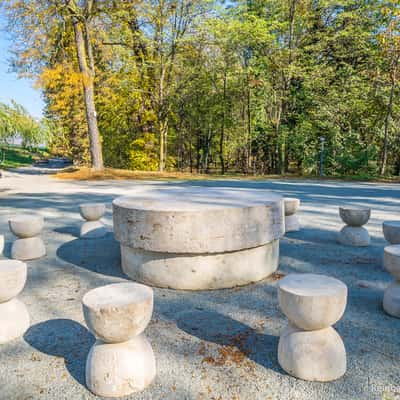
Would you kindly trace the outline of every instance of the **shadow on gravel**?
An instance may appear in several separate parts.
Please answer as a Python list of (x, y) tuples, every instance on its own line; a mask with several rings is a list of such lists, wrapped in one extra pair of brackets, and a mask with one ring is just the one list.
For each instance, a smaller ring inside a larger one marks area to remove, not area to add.
[[(230, 360), (235, 362), (239, 362), (246, 357), (259, 364), (267, 369), (271, 369), (280, 374), (286, 374), (280, 367), (277, 361), (277, 350), (279, 337), (265, 333), (261, 333), (246, 325), (225, 315), (209, 310), (202, 311), (191, 311), (180, 315), (176, 321), (179, 328), (191, 335), (205, 341), (213, 342), (221, 346), (226, 346), (226, 351), (222, 351), (218, 357), (210, 362), (217, 365)], [(239, 352), (232, 352), (231, 348), (236, 348)]]
[(94, 272), (110, 276), (126, 278), (121, 269), (121, 259), (119, 242), (116, 241), (112, 233), (108, 233), (104, 238), (90, 239), (76, 239), (63, 244), (57, 249), (57, 257), (66, 262), (88, 270)]
[(63, 358), (67, 369), (73, 378), (82, 385), (85, 385), (85, 370), (86, 358), (89, 351), (95, 340), (94, 336), (83, 326), (75, 321), (67, 319), (53, 319), (33, 325), (25, 334), (24, 338), (31, 346), (43, 353), (53, 356)]
[(54, 231), (61, 234), (65, 234), (73, 236), (78, 238), (79, 236), (80, 229), (79, 226), (75, 225), (77, 226), (70, 225), (72, 226), (67, 226), (59, 227), (55, 228)]

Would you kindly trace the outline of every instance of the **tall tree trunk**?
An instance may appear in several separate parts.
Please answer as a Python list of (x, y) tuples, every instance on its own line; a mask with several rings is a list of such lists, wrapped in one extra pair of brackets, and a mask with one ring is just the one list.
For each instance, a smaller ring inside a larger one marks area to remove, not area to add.
[(225, 109), (226, 103), (226, 99), (227, 79), (226, 70), (224, 70), (223, 87), (223, 106), (222, 113), (221, 130), (219, 148), (219, 155), (221, 167), (221, 174), (224, 175), (225, 173), (225, 168), (224, 151), (225, 129), (225, 115), (226, 111)]
[(164, 172), (166, 162), (167, 146), (166, 140), (168, 128), (168, 120), (165, 114), (165, 105), (164, 84), (166, 69), (165, 65), (161, 66), (161, 71), (158, 84), (158, 90), (157, 107), (158, 111), (157, 113), (158, 117), (159, 135), (160, 137), (159, 172)]
[(165, 168), (165, 129), (163, 121), (162, 123), (161, 121), (159, 130), (160, 140), (160, 149), (159, 158), (160, 156), (159, 165), (159, 172), (163, 172)]
[[(283, 88), (282, 105), (282, 113), (284, 120), (287, 125), (288, 119), (288, 115), (287, 115), (290, 103), (290, 90), (292, 78), (292, 75), (290, 71), (290, 67), (293, 62), (294, 38), (294, 31), (296, 12), (296, 7), (299, 0), (290, 0), (289, 9), (289, 26), (288, 45), (289, 53), (287, 67), (288, 65), (288, 74), (286, 77), (282, 69)], [(287, 140), (285, 136), (280, 138), (281, 142), (279, 146), (279, 173), (283, 174), (286, 172), (288, 164), (287, 156), (288, 152), (287, 144)]]
[(247, 76), (247, 105), (246, 103), (247, 113), (247, 154), (246, 171), (248, 174), (250, 170), (251, 172), (252, 149), (252, 145), (251, 140), (252, 142), (251, 133), (251, 92), (250, 87), (249, 76)]
[(212, 135), (211, 124), (210, 124), (208, 128), (207, 134), (204, 142), (203, 153), (203, 168), (202, 168), (205, 173), (209, 173), (209, 159), (210, 147)]
[(388, 154), (388, 145), (389, 125), (393, 107), (394, 93), (396, 83), (395, 72), (394, 70), (391, 75), (391, 88), (389, 100), (386, 114), (384, 132), (384, 143), (383, 150), (381, 167), (380, 171), (380, 175), (384, 175), (386, 170)]
[(200, 169), (201, 153), (200, 154), (201, 147), (201, 143), (200, 136), (201, 132), (198, 132), (196, 135), (196, 167), (197, 173), (200, 173)]
[[(102, 149), (97, 122), (97, 117), (94, 98), (94, 70), (91, 69), (94, 63), (92, 53), (90, 39), (88, 38), (85, 39), (84, 31), (88, 32), (88, 27), (83, 23), (75, 16), (73, 16), (73, 23), (75, 43), (79, 65), (79, 68), (82, 75), (82, 80), (84, 92), (84, 97), (86, 116), (88, 128), (92, 166), (93, 170), (100, 170), (104, 168), (102, 153)], [(88, 53), (90, 56), (89, 62), (90, 64), (90, 68), (88, 64)]]
[(190, 127), (189, 128), (189, 157), (190, 173), (194, 172), (193, 171), (193, 165), (192, 148), (192, 131)]

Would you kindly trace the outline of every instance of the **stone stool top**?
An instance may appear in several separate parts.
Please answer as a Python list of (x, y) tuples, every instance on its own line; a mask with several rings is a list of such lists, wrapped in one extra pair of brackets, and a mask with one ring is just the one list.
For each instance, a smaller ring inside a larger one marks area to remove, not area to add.
[(344, 223), (350, 226), (356, 227), (360, 227), (368, 222), (371, 213), (371, 209), (367, 207), (343, 206), (339, 207), (339, 212), (340, 216)]
[(387, 271), (397, 280), (400, 280), (400, 245), (389, 245), (391, 246), (386, 246), (384, 249), (384, 266)]
[(392, 244), (400, 244), (400, 221), (384, 221), (383, 224), (383, 232), (385, 239), (391, 243)]
[(284, 233), (283, 208), (282, 197), (267, 190), (218, 188), (212, 187), (169, 187), (165, 188), (152, 189), (132, 195), (115, 199), (113, 203), (114, 235), (122, 245), (143, 250), (170, 253), (220, 253), (251, 248), (263, 245), (281, 237)]
[(278, 298), (280, 307), (289, 320), (298, 327), (305, 330), (315, 330), (325, 328), (331, 326), (341, 318), (345, 310), (347, 299), (347, 286), (342, 282), (334, 278), (323, 275), (315, 274), (289, 274), (278, 282)]
[(27, 267), (25, 263), (17, 260), (0, 260), (0, 303), (6, 302), (19, 294), (22, 290), (26, 282), (27, 276)]
[(96, 288), (85, 294), (82, 301), (85, 320), (88, 327), (95, 335), (105, 342), (110, 343), (117, 343), (124, 342), (138, 335), (144, 331), (151, 318), (153, 307), (153, 290), (145, 285), (139, 284), (132, 282), (112, 284)]
[(20, 215), (13, 217), (9, 219), (9, 225), (10, 229), (14, 235), (20, 238), (28, 238), (33, 237), (39, 235), (43, 228), (44, 224), (44, 220), (42, 216), (36, 215), (29, 215)]
[(80, 205), (80, 213), (83, 218), (88, 221), (96, 221), (100, 219), (104, 214), (106, 210), (106, 207), (104, 203), (86, 203)]
[(300, 205), (300, 200), (296, 198), (293, 198), (285, 197), (284, 200), (285, 216), (289, 216), (295, 214), (297, 211)]

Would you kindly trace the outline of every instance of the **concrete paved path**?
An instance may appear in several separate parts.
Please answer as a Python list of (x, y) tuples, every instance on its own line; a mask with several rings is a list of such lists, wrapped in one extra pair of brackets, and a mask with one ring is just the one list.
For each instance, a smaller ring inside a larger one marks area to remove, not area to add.
[[(158, 375), (152, 386), (141, 394), (133, 395), (129, 399), (252, 400), (281, 399), (393, 399), (400, 395), (400, 321), (384, 314), (381, 307), (382, 292), (392, 278), (382, 269), (381, 260), (385, 243), (380, 226), (384, 219), (400, 219), (400, 185), (297, 180), (273, 180), (268, 182), (252, 181), (191, 182), (195, 185), (268, 188), (287, 196), (299, 197), (303, 202), (299, 214), (303, 227), (302, 231), (289, 234), (281, 242), (280, 273), (313, 272), (327, 274), (343, 280), (349, 286), (349, 300), (346, 312), (336, 327), (343, 339), (348, 353), (348, 372), (342, 380), (326, 384), (301, 381), (287, 375), (277, 364), (277, 348), (279, 333), (286, 321), (277, 304), (275, 281), (272, 279), (242, 288), (207, 292), (187, 292), (156, 289), (153, 321), (146, 331), (157, 357)], [(111, 233), (104, 239), (96, 241), (82, 241), (76, 238), (80, 222), (78, 204), (85, 201), (103, 201), (109, 204), (104, 222), (111, 227), (111, 202), (116, 196), (168, 183), (129, 181), (73, 182), (59, 181), (48, 175), (35, 173), (36, 168), (7, 173), (0, 181), (0, 233), (7, 235), (6, 257), (12, 240), (7, 224), (8, 216), (33, 211), (45, 216), (46, 225), (43, 235), (49, 254), (41, 260), (29, 262), (28, 283), (21, 297), (31, 313), (32, 326), (22, 339), (0, 347), (0, 400), (54, 399), (91, 399), (96, 398), (84, 387), (84, 366), (86, 355), (94, 339), (84, 326), (80, 300), (86, 291), (99, 285), (126, 280), (120, 269), (119, 248)], [(336, 234), (342, 225), (338, 213), (339, 204), (372, 206), (372, 217), (367, 227), (373, 239), (369, 248), (350, 248), (335, 244)], [(178, 188), (189, 183), (172, 182)]]

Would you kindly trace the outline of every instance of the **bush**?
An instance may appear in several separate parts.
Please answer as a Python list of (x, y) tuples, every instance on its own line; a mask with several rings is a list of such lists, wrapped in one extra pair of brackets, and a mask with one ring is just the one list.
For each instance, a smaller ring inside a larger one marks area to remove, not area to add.
[(154, 134), (149, 133), (145, 133), (143, 136), (133, 141), (129, 153), (129, 167), (131, 170), (135, 170), (156, 171), (158, 168), (158, 153), (157, 140)]

